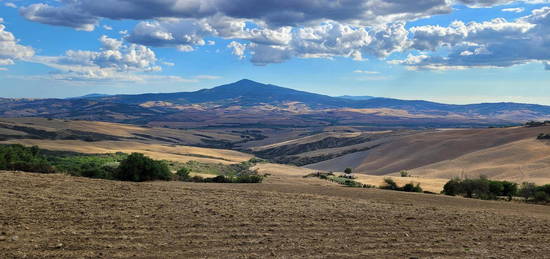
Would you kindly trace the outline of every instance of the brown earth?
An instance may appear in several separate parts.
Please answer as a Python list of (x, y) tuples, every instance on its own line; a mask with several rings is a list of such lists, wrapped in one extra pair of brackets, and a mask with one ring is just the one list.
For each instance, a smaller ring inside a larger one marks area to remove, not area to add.
[[(543, 257), (550, 253), (550, 207), (516, 203), (481, 201), (435, 195), (406, 193), (367, 189), (346, 188), (317, 179), (299, 177), (299, 168), (293, 175), (274, 174), (261, 184), (202, 184), (175, 182), (133, 183), (80, 178), (56, 174), (50, 175), (0, 171), (0, 253), (2, 257), (99, 258), (125, 257), (188, 258), (282, 257), (383, 258), (437, 257), (472, 258), (524, 258)], [(270, 165), (261, 170), (269, 171)]]

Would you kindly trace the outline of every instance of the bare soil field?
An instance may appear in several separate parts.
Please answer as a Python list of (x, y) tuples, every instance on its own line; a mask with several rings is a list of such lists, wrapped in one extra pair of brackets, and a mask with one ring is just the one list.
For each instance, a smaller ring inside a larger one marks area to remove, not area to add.
[[(146, 257), (163, 258), (278, 258), (299, 257), (366, 258), (426, 258), (524, 258), (543, 257), (550, 253), (550, 207), (515, 203), (483, 201), (433, 195), (341, 187), (319, 179), (298, 179), (298, 173), (294, 176), (275, 175), (262, 184), (204, 184), (173, 182), (132, 183), (72, 177), (58, 174), (49, 175), (14, 172), (0, 172), (0, 253), (3, 258), (21, 257), (80, 258)], [(263, 170), (270, 171), (268, 164)]]

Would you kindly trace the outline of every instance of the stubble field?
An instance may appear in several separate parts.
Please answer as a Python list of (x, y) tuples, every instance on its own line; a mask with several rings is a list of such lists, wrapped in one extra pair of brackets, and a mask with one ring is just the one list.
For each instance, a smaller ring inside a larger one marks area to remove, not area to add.
[(114, 257), (173, 257), (184, 258), (207, 257), (300, 257), (406, 257), (450, 257), (523, 258), (542, 257), (550, 253), (550, 207), (516, 203), (479, 201), (435, 195), (404, 193), (378, 190), (345, 188), (322, 180), (288, 175), (274, 174), (261, 184), (201, 184), (174, 182), (131, 183), (72, 177), (58, 174), (49, 175), (14, 172), (0, 172), (0, 252), (4, 258), (19, 257), (77, 257), (81, 258)]

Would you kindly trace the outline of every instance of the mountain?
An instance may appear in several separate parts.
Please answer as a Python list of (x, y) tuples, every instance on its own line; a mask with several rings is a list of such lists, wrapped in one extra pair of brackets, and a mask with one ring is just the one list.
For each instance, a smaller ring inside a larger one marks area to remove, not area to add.
[(211, 104), (231, 106), (231, 105), (246, 106), (252, 106), (264, 104), (280, 105), (286, 102), (299, 102), (314, 107), (344, 107), (353, 103), (349, 100), (295, 90), (269, 84), (263, 84), (250, 80), (244, 79), (237, 82), (220, 86), (210, 89), (205, 89), (194, 92), (166, 93), (131, 95), (117, 95), (97, 98), (103, 101), (131, 104), (140, 104), (148, 102), (168, 102), (181, 105), (196, 104)]
[(380, 128), (389, 127), (480, 127), (516, 124), (532, 120), (550, 120), (550, 106), (514, 103), (488, 103), (464, 105), (452, 105), (419, 100), (404, 100), (385, 98), (334, 97), (301, 91), (269, 84), (264, 84), (245, 79), (237, 82), (194, 92), (164, 93), (154, 93), (134, 95), (112, 95), (106, 96), (98, 94), (88, 95), (75, 99), (0, 99), (0, 117), (45, 117), (71, 119), (80, 119), (143, 124), (174, 127), (318, 127), (344, 125), (356, 125)]
[(93, 94), (82, 95), (84, 96), (72, 97), (66, 99), (85, 99), (105, 97), (110, 96), (106, 94), (91, 93)]
[(356, 96), (344, 95), (342, 96), (338, 96), (338, 98), (340, 98), (352, 100), (369, 100), (377, 97), (369, 96)]

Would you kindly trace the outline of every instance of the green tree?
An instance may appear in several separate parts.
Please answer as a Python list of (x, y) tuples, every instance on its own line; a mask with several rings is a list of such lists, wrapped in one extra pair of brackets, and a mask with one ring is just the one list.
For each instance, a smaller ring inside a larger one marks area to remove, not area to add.
[(171, 180), (171, 173), (167, 165), (163, 162), (154, 160), (140, 153), (133, 153), (121, 162), (119, 167), (115, 178), (119, 180), (128, 181), (133, 181), (140, 182), (144, 181), (161, 180)]
[(345, 174), (352, 174), (352, 168), (346, 168), (344, 171)]

